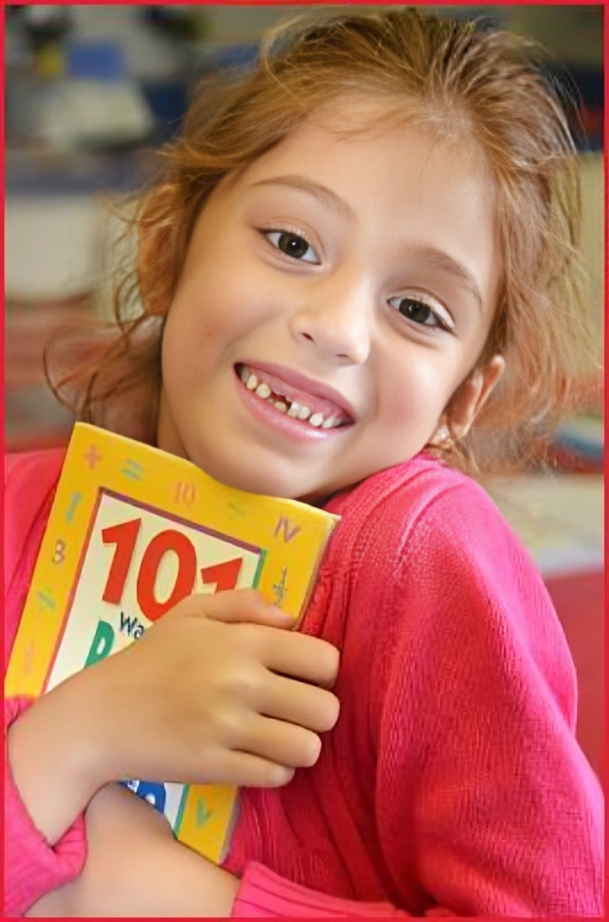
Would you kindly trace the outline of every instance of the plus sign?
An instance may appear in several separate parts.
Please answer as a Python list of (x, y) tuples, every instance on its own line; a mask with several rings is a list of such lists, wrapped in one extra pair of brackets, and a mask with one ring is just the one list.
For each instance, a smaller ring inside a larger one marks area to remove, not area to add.
[(91, 445), (87, 452), (85, 453), (84, 457), (88, 464), (90, 470), (93, 470), (97, 464), (101, 459), (102, 456), (99, 454), (95, 445)]

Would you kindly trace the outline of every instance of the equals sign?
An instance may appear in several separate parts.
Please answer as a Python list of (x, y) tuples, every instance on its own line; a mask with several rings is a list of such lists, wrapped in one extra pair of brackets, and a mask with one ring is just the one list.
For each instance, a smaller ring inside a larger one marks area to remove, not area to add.
[(74, 493), (70, 501), (70, 504), (66, 513), (65, 517), (67, 522), (71, 523), (72, 522), (77, 508), (82, 498), (82, 493)]
[(145, 471), (143, 466), (134, 461), (127, 459), (126, 463), (121, 472), (126, 476), (134, 480), (140, 480), (143, 478)]
[(55, 609), (55, 600), (50, 589), (46, 588), (47, 589), (42, 590), (37, 593), (37, 597), (42, 604), (46, 607), (51, 609)]

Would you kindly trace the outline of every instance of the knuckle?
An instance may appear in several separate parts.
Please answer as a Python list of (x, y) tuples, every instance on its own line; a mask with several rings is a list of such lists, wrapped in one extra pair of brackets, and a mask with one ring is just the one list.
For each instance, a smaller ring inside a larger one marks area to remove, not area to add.
[(238, 625), (238, 634), (240, 642), (242, 648), (258, 656), (262, 642), (264, 637), (264, 633), (258, 625), (251, 623), (242, 623)]
[(217, 709), (215, 716), (215, 734), (218, 740), (229, 747), (237, 750), (243, 743), (245, 734), (246, 722), (244, 715), (240, 710), (230, 707), (222, 707)]
[(241, 662), (238, 667), (232, 670), (225, 675), (225, 689), (231, 699), (252, 704), (260, 695), (262, 683), (262, 677), (259, 671), (254, 668), (248, 668)]
[(259, 610), (262, 602), (262, 597), (258, 590), (250, 588), (225, 590), (215, 596), (219, 599), (223, 608), (231, 608), (235, 621), (239, 615), (244, 616), (250, 619), (255, 612)]
[(251, 588), (245, 588), (232, 591), (235, 599), (243, 606), (258, 606), (262, 601), (262, 596), (258, 589)]

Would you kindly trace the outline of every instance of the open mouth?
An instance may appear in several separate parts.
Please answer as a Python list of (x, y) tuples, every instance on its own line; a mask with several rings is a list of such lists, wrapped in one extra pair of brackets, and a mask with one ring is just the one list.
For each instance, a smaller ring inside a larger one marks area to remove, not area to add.
[(317, 429), (336, 429), (353, 422), (352, 418), (342, 409), (328, 400), (302, 391), (288, 384), (277, 377), (257, 368), (252, 368), (244, 364), (236, 364), (236, 372), (246, 388), (262, 400), (274, 406), (278, 411), (299, 422)]

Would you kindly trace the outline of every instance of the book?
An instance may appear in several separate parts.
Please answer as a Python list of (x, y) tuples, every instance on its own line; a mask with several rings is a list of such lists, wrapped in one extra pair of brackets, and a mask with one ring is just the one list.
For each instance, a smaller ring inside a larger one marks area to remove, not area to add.
[[(76, 424), (69, 444), (4, 682), (6, 696), (43, 694), (78, 671), (134, 643), (155, 621), (190, 593), (212, 593), (233, 588), (257, 588), (298, 623), (312, 591), (324, 548), (339, 517), (297, 501), (251, 494), (220, 484), (187, 460), (84, 423)], [(178, 839), (215, 862), (221, 862), (228, 845), (239, 792), (230, 785), (192, 785), (148, 783), (145, 779), (124, 779), (128, 786), (164, 813)]]

